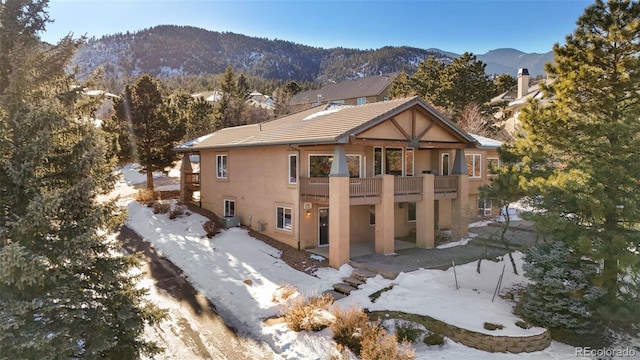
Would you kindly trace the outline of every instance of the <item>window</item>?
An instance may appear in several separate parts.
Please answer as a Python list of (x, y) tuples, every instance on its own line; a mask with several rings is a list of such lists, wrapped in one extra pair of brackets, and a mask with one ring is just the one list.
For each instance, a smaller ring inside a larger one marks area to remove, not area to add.
[(499, 160), (498, 158), (487, 158), (487, 172), (488, 176), (496, 176), (498, 173), (498, 169), (500, 165)]
[(383, 167), (382, 152), (382, 148), (380, 147), (375, 147), (374, 150), (374, 176), (383, 174)]
[(480, 178), (481, 176), (481, 155), (479, 154), (469, 154), (465, 156), (468, 174), (469, 178)]
[(290, 154), (289, 156), (288, 177), (289, 181), (288, 179), (289, 184), (297, 184), (298, 173), (297, 169), (298, 165), (297, 155), (293, 154)]
[(407, 203), (407, 218), (408, 222), (415, 222), (416, 220), (416, 203), (414, 202), (411, 202)]
[(369, 225), (375, 225), (375, 205), (369, 205)]
[[(333, 155), (309, 155), (309, 177), (328, 177), (330, 173), (333, 160)], [(360, 155), (346, 155), (347, 165), (349, 172), (350, 178), (359, 178), (361, 173), (360, 167), (361, 167)]]
[(414, 172), (413, 166), (414, 162), (414, 150), (411, 148), (407, 148), (405, 152), (405, 176), (413, 176)]
[(491, 216), (492, 214), (492, 204), (491, 200), (479, 200), (478, 203), (478, 215), (483, 216)]
[(235, 202), (234, 200), (224, 199), (224, 207), (223, 211), (224, 217), (231, 217), (235, 216)]
[(402, 148), (385, 148), (385, 168), (386, 174), (390, 174), (396, 176), (402, 176), (403, 165), (403, 161), (402, 156), (403, 156), (403, 152)]
[(219, 154), (221, 155), (216, 155), (216, 166), (217, 170), (216, 174), (217, 178), (226, 179), (227, 177), (227, 155), (225, 154)]
[(450, 158), (450, 154), (448, 153), (442, 153), (441, 156), (441, 167), (440, 171), (441, 175), (446, 176), (450, 175), (449, 174)]
[(277, 215), (276, 224), (276, 228), (280, 230), (292, 231), (292, 209), (288, 207), (282, 207), (278, 206), (276, 209)]
[(362, 105), (366, 103), (366, 98), (364, 97), (360, 97), (358, 98), (357, 99), (357, 105)]

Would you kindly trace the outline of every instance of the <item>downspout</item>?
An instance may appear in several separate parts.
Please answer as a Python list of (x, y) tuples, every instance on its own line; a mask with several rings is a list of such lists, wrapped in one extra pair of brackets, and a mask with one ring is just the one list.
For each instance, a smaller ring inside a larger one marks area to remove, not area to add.
[(297, 196), (298, 200), (298, 219), (297, 234), (298, 232), (297, 241), (297, 250), (301, 251), (301, 239), (300, 241), (301, 234), (300, 230), (301, 226), (302, 214), (302, 210), (300, 204), (300, 170), (301, 158), (300, 156), (301, 152), (299, 148), (294, 148), (291, 144), (287, 144), (289, 148), (297, 152), (297, 170), (296, 168), (297, 174), (296, 174), (298, 181), (297, 180), (298, 192)]

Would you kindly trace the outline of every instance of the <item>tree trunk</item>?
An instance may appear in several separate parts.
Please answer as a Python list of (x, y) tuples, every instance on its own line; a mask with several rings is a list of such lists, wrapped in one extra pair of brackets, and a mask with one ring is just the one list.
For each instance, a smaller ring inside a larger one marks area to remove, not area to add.
[(604, 259), (603, 282), (603, 286), (606, 292), (605, 297), (606, 302), (610, 304), (616, 301), (617, 297), (618, 287), (618, 262), (616, 257), (609, 255)]
[(153, 177), (153, 173), (151, 169), (147, 169), (146, 173), (147, 181), (146, 180), (148, 190), (153, 191), (154, 189)]

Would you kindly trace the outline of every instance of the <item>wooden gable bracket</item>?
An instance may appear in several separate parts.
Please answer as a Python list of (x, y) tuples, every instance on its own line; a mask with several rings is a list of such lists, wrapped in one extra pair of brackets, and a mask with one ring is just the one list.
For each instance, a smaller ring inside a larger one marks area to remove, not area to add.
[(412, 111), (412, 124), (411, 135), (408, 134), (399, 124), (394, 118), (390, 118), (391, 123), (396, 127), (407, 140), (410, 147), (419, 148), (420, 146), (420, 139), (424, 137), (432, 128), (435, 122), (432, 121), (429, 125), (418, 134), (416, 135), (417, 130), (416, 125), (416, 110), (415, 107)]

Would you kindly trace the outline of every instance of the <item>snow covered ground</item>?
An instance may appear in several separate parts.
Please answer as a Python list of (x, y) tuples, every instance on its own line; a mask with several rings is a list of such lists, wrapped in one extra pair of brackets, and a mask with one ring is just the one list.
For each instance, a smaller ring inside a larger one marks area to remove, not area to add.
[[(214, 303), (221, 316), (242, 335), (249, 335), (263, 338), (282, 359), (327, 359), (337, 352), (328, 329), (318, 333), (292, 332), (283, 324), (265, 326), (262, 320), (279, 314), (280, 306), (274, 299), (274, 295), (281, 286), (292, 285), (303, 295), (310, 296), (329, 289), (352, 271), (348, 264), (339, 269), (321, 268), (312, 276), (292, 269), (279, 258), (279, 251), (249, 236), (247, 231), (237, 228), (225, 230), (212, 239), (206, 238), (202, 225), (207, 219), (195, 213), (171, 221), (167, 214), (154, 214), (150, 208), (141, 205), (126, 195), (134, 193), (128, 190), (133, 183), (126, 179), (127, 171), (122, 171), (126, 178), (118, 186), (115, 192), (125, 196), (121, 203), (128, 205), (128, 225), (153, 244), (156, 249), (184, 271), (191, 283)], [(349, 296), (336, 302), (336, 306), (347, 307), (355, 305), (373, 310), (394, 310), (429, 316), (467, 329), (486, 333), (483, 327), (484, 321), (504, 325), (504, 329), (490, 332), (495, 335), (532, 335), (543, 330), (538, 328), (524, 330), (514, 325), (519, 319), (512, 313), (513, 303), (497, 296), (491, 301), (498, 279), (504, 268), (502, 290), (526, 280), (522, 276), (516, 276), (505, 262), (484, 261), (479, 275), (475, 263), (456, 267), (458, 290), (455, 283), (453, 270), (420, 270), (409, 273), (402, 273), (394, 280), (375, 277)], [(544, 351), (527, 354), (489, 353), (467, 347), (447, 339), (443, 346), (416, 345), (416, 359), (575, 359), (574, 347), (555, 342)], [(384, 292), (374, 304), (369, 299), (369, 294), (391, 285), (394, 289)], [(521, 264), (521, 254), (516, 254), (517, 262)]]

